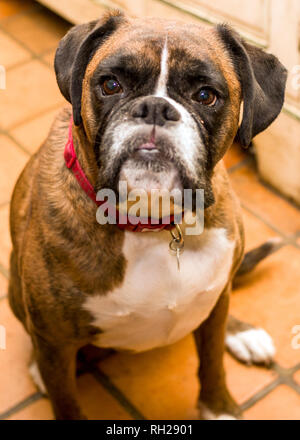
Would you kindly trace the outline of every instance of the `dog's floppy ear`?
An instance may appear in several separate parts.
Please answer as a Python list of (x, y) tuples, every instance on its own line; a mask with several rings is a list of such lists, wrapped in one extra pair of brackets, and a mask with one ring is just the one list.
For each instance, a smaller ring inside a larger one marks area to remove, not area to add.
[(73, 110), (73, 117), (75, 125), (80, 125), (81, 121), (81, 107), (82, 83), (85, 73), (88, 64), (96, 50), (117, 28), (120, 23), (124, 20), (123, 14), (117, 11), (105, 15), (102, 19), (93, 21), (85, 24), (74, 26), (65, 36), (61, 41), (56, 52), (55, 59), (55, 69), (58, 85), (63, 96), (72, 104)]
[(237, 74), (241, 83), (243, 104), (243, 116), (241, 125), (238, 131), (238, 140), (245, 146), (249, 145), (253, 137), (268, 127), (279, 114), (283, 106), (287, 71), (275, 56), (267, 53), (260, 49), (243, 41), (239, 35), (227, 25), (219, 25), (217, 29), (225, 45), (231, 56)]

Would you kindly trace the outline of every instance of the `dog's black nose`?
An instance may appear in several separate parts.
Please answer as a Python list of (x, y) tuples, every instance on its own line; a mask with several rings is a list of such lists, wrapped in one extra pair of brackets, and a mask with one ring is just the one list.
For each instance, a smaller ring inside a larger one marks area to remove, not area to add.
[(145, 97), (135, 103), (132, 109), (131, 113), (134, 118), (141, 118), (146, 124), (162, 126), (167, 122), (172, 121), (177, 121), (180, 119), (180, 115), (178, 111), (166, 100), (162, 98), (158, 97), (150, 96), (152, 97)]

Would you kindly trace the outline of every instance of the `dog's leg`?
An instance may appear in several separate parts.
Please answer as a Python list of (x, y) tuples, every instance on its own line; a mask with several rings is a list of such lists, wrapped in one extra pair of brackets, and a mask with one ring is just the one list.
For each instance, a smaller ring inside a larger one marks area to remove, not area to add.
[(235, 419), (241, 415), (241, 411), (227, 389), (223, 364), (223, 357), (225, 346), (224, 342), (229, 300), (229, 288), (226, 288), (222, 294), (212, 312), (208, 318), (194, 333), (200, 364), (198, 372), (201, 389), (199, 399), (199, 404), (202, 419)]
[(273, 341), (269, 334), (264, 329), (252, 326), (252, 325), (241, 321), (229, 315), (225, 341), (227, 350), (236, 358), (240, 361), (250, 365), (251, 364), (259, 364), (270, 365), (274, 357), (275, 349)]
[(51, 401), (56, 419), (61, 420), (77, 420), (86, 418), (82, 413), (78, 402), (76, 382), (76, 359), (77, 347), (70, 345), (64, 345), (62, 346), (49, 343), (35, 335), (33, 339), (35, 356), (40, 374), (48, 395)]

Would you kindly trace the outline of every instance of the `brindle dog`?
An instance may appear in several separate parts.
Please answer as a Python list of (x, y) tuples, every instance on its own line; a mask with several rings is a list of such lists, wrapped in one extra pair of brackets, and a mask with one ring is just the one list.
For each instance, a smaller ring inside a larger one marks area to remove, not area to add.
[[(203, 418), (239, 417), (240, 411), (227, 389), (222, 361), (229, 296), (233, 277), (243, 258), (243, 232), (239, 204), (232, 190), (221, 158), (237, 136), (246, 147), (253, 137), (267, 127), (278, 115), (283, 105), (286, 71), (277, 58), (246, 43), (230, 28), (222, 25), (209, 29), (196, 25), (157, 19), (130, 19), (118, 13), (111, 13), (98, 20), (72, 28), (60, 43), (54, 60), (59, 89), (71, 105), (59, 114), (46, 141), (27, 164), (16, 185), (11, 204), (11, 232), (13, 244), (9, 297), (11, 307), (32, 338), (35, 358), (57, 419), (80, 419), (84, 417), (78, 402), (75, 373), (77, 351), (88, 344), (97, 344), (105, 350), (109, 348), (140, 351), (174, 342), (193, 331), (200, 359), (199, 376), (201, 387), (199, 398)], [(168, 252), (169, 232), (145, 233), (123, 232), (115, 225), (99, 225), (96, 220), (96, 206), (79, 185), (73, 174), (65, 165), (64, 153), (70, 119), (73, 113), (72, 132), (76, 154), (83, 170), (95, 189), (108, 188), (116, 190), (120, 179), (127, 181), (130, 188), (142, 187), (205, 189), (205, 229), (199, 237), (187, 237), (180, 272)], [(153, 151), (141, 148), (154, 130)], [(243, 101), (242, 121), (239, 126), (240, 107)], [(265, 359), (271, 355), (265, 347)]]

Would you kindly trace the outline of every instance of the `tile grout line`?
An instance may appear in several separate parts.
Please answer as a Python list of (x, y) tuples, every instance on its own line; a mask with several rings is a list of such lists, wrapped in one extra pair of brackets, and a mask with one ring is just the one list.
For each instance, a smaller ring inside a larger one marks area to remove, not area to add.
[(277, 197), (295, 209), (300, 213), (300, 209), (298, 205), (294, 201), (283, 194), (278, 190), (262, 178), (257, 168), (256, 161), (256, 157), (254, 152), (253, 155), (247, 157), (231, 167), (227, 168), (227, 171), (230, 176), (237, 170), (238, 170), (244, 166), (251, 165), (251, 163), (254, 168), (253, 172), (254, 171), (257, 176), (257, 183), (263, 187)]
[(264, 387), (253, 395), (248, 399), (240, 405), (242, 412), (246, 411), (247, 410), (252, 407), (273, 391), (277, 386), (281, 384), (281, 380), (279, 376), (276, 379), (269, 384)]
[(26, 124), (39, 117), (41, 117), (45, 115), (49, 112), (53, 111), (57, 109), (58, 111), (61, 107), (62, 108), (68, 104), (70, 105), (66, 100), (60, 104), (56, 104), (49, 107), (43, 110), (38, 113), (24, 119), (16, 124), (13, 125), (7, 128), (4, 128), (1, 130), (2, 134), (8, 134), (11, 136), (10, 132), (18, 128), (22, 125)]
[(290, 198), (286, 196), (269, 183), (265, 181), (259, 172), (257, 164), (256, 154), (253, 153), (247, 157), (231, 167), (227, 169), (228, 173), (232, 174), (234, 172), (244, 166), (248, 165), (248, 164), (254, 168), (253, 170), (257, 177), (257, 183), (261, 185), (270, 192), (274, 195), (287, 203), (298, 211), (300, 212), (299, 205)]
[[(28, 60), (17, 64), (18, 67), (23, 64), (25, 64), (29, 61), (36, 60), (40, 61), (44, 65), (53, 71), (53, 66), (50, 66), (48, 62), (43, 59), (43, 57), (49, 53), (54, 49), (57, 48), (59, 42), (54, 46), (45, 50), (40, 53), (36, 53), (25, 44), (24, 44), (22, 40), (17, 38), (14, 34), (7, 30), (0, 21), (0, 30), (8, 37), (9, 37), (16, 43), (25, 50), (31, 55), (31, 58)], [(8, 71), (12, 70), (17, 66), (12, 66), (6, 69)], [(66, 20), (65, 21), (70, 24), (70, 28), (71, 27), (74, 25)], [(26, 15), (26, 13), (24, 10), (24, 15)], [(56, 15), (58, 14), (53, 13)], [(43, 8), (40, 9), (43, 10)], [(33, 12), (35, 11), (30, 11)]]
[(300, 249), (300, 245), (297, 243), (296, 239), (298, 238), (299, 232), (294, 233), (290, 236), (287, 235), (281, 231), (271, 223), (266, 220), (252, 209), (248, 207), (245, 203), (241, 201), (241, 206), (247, 211), (258, 219), (275, 232), (282, 238), (286, 241), (284, 245), (291, 245), (298, 249)]
[(44, 396), (41, 392), (36, 392), (15, 405), (9, 409), (0, 414), (0, 420), (4, 420), (6, 419), (17, 412), (27, 407), (31, 404), (32, 404), (41, 399), (45, 397)]
[(20, 61), (15, 64), (11, 65), (7, 67), (3, 66), (5, 67), (6, 74), (7, 73), (16, 69), (20, 67), (21, 67), (28, 62), (32, 61), (34, 59), (29, 52), (30, 57), (28, 59)]
[(146, 418), (128, 399), (118, 387), (114, 385), (110, 378), (98, 367), (90, 367), (88, 370), (97, 381), (113, 396), (126, 411), (128, 413), (136, 420), (146, 420)]
[(2, 134), (7, 137), (14, 143), (15, 143), (18, 148), (21, 149), (24, 153), (28, 155), (28, 157), (32, 154), (28, 152), (27, 149), (20, 144), (9, 131), (2, 131), (1, 135)]
[(293, 374), (299, 370), (300, 370), (300, 363), (297, 364), (293, 367), (291, 369), (292, 374)]
[[(1, 23), (0, 21), (0, 29), (5, 35), (9, 37), (16, 43), (29, 53), (32, 57), (32, 58), (36, 58), (40, 55), (30, 49), (27, 45), (23, 43), (23, 41), (19, 39), (12, 33), (5, 29)], [(8, 69), (12, 71), (14, 67), (12, 67)], [(24, 63), (25, 65), (27, 61), (24, 61)]]
[(284, 368), (275, 362), (270, 370), (274, 372), (278, 375), (272, 382), (261, 389), (240, 405), (243, 412), (251, 408), (269, 394), (280, 385), (285, 385), (297, 392), (300, 395), (300, 386), (293, 378), (294, 373), (300, 369), (300, 364), (296, 364), (293, 368)]
[(279, 365), (279, 364), (275, 363), (274, 366), (274, 370), (279, 376), (281, 380), (281, 383), (287, 385), (299, 394), (300, 394), (300, 385), (295, 381), (293, 377), (295, 372), (297, 372), (299, 368), (299, 364), (293, 367), (289, 368), (284, 368)]
[(295, 209), (299, 211), (300, 214), (300, 209), (298, 205), (291, 199), (290, 199), (275, 188), (270, 184), (262, 179), (262, 178), (259, 173), (258, 176), (259, 177), (258, 181), (260, 184), (274, 195), (278, 197), (290, 205)]
[[(43, 57), (52, 51), (57, 45), (44, 51), (39, 54), (37, 54), (33, 51), (26, 45), (3, 27), (0, 22), (0, 30), (18, 44), (25, 50), (26, 50), (31, 57), (28, 59), (6, 69), (7, 71), (11, 71), (15, 69), (25, 65), (34, 60), (36, 60), (40, 62), (52, 72), (54, 72), (54, 68), (48, 62), (43, 59)], [(12, 136), (10, 132), (15, 129), (24, 124), (28, 123), (34, 119), (43, 115), (53, 110), (61, 108), (67, 104), (62, 102), (61, 104), (56, 104), (52, 106), (37, 114), (31, 116), (25, 119), (10, 127), (6, 128), (0, 128), (0, 134), (3, 134), (9, 137), (12, 141), (16, 143), (21, 150), (27, 154), (32, 154), (24, 147)]]
[(237, 163), (228, 168), (227, 169), (228, 174), (230, 175), (237, 170), (238, 170), (244, 166), (248, 165), (250, 162), (251, 164), (252, 158), (248, 156), (247, 157), (243, 159)]
[[(5, 67), (6, 72), (9, 72), (22, 66), (30, 62), (31, 61), (36, 60), (40, 61), (48, 67), (50, 67), (53, 72), (54, 70), (54, 64), (52, 65), (48, 62), (44, 60), (44, 57), (50, 54), (53, 50), (57, 48), (57, 46), (53, 46), (53, 47), (42, 52), (38, 54), (36, 54), (29, 49), (25, 44), (23, 44), (22, 49), (23, 49), (27, 52), (30, 57), (27, 59), (18, 62), (7, 67)], [(13, 41), (14, 41), (20, 45), (21, 41), (21, 40), (14, 39)], [(10, 33), (6, 32), (6, 34), (9, 38), (13, 39)], [(1, 24), (0, 26), (0, 31), (4, 33), (4, 31), (1, 27)]]
[[(239, 195), (238, 197), (242, 207), (251, 214), (279, 235), (285, 240), (285, 245), (291, 245), (296, 248), (300, 250), (300, 246), (297, 242), (297, 240), (300, 236), (300, 230), (291, 235), (287, 235), (271, 223), (266, 220), (260, 215), (256, 213), (256, 211), (246, 205), (243, 200)], [(295, 203), (288, 199), (283, 195), (276, 191), (273, 187), (269, 185), (265, 182), (259, 179), (258, 184), (265, 188), (269, 191), (274, 195), (287, 203), (287, 204), (295, 209), (299, 210), (299, 207)], [(254, 158), (249, 157), (242, 160), (238, 163), (227, 169), (229, 175), (231, 178), (232, 173), (246, 165), (250, 163)]]
[[(11, 134), (11, 130), (14, 130), (25, 124), (29, 123), (35, 119), (43, 116), (52, 111), (57, 110), (57, 112), (65, 106), (66, 106), (66, 102), (63, 106), (63, 104), (52, 106), (37, 114), (32, 117), (26, 119), (13, 126), (8, 129), (1, 129), (0, 127), (0, 135), (3, 135), (8, 137), (11, 141), (15, 143), (18, 148), (27, 155), (28, 155), (28, 158), (34, 154), (25, 147)], [(5, 205), (10, 203), (10, 201), (8, 201), (1, 203), (0, 208), (0, 209)], [(48, 135), (45, 135), (45, 141), (47, 136)]]

